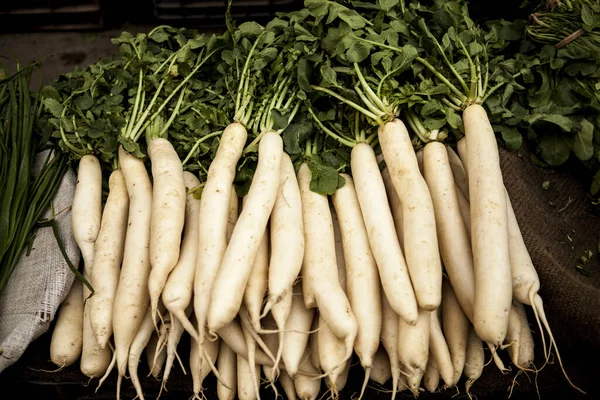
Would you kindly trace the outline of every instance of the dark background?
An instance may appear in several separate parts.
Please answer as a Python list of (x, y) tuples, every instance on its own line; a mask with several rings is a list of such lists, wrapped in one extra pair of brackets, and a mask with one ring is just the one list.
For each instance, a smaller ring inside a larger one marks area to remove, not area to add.
[[(143, 0), (0, 0), (0, 57), (17, 58), (23, 62), (44, 57), (44, 83), (49, 83), (60, 75), (77, 67), (83, 68), (118, 51), (109, 40), (124, 31), (135, 33), (148, 31), (153, 25), (164, 24), (188, 27), (210, 32), (221, 31), (224, 27), (226, 1)], [(0, 374), (1, 399), (114, 399), (116, 391), (116, 371), (97, 392), (97, 379), (90, 382), (79, 370), (78, 364), (57, 372), (51, 372), (55, 367), (49, 360), (49, 345), (52, 325), (48, 332), (32, 343), (24, 355), (12, 366)], [(544, 368), (536, 378), (535, 374), (519, 374), (511, 399), (536, 399), (538, 389), (542, 398), (578, 399), (583, 398), (566, 384), (557, 365), (553, 364)], [(587, 349), (575, 341), (568, 341), (568, 335), (563, 334), (557, 337), (566, 367), (573, 379), (591, 392), (594, 388), (594, 376), (598, 376), (600, 361), (593, 357), (584, 357)], [(239, 22), (250, 20), (266, 22), (278, 11), (288, 11), (302, 8), (302, 0), (234, 0), (232, 4), (232, 17)], [(471, 389), (478, 399), (508, 399), (511, 380), (516, 371), (503, 378), (492, 363), (486, 367), (481, 378)], [(520, 7), (522, 0), (507, 0), (496, 2), (474, 0), (470, 2), (470, 14), (474, 19), (527, 17), (528, 10)], [(177, 363), (161, 399), (189, 399), (192, 392), (191, 376), (183, 374)], [(355, 360), (347, 386), (340, 395), (341, 400), (356, 397), (363, 379), (363, 371)], [(464, 379), (459, 383), (460, 393), (454, 388), (434, 394), (423, 393), (420, 398), (468, 398), (464, 392)], [(153, 378), (143, 378), (142, 383), (147, 398), (156, 398), (161, 384)], [(365, 399), (391, 399), (389, 382), (382, 392), (371, 387), (366, 392)], [(204, 381), (208, 400), (216, 399), (215, 378), (211, 375)], [(124, 380), (122, 398), (131, 400), (135, 395), (129, 380)], [(539, 368), (544, 358), (539, 345), (539, 333), (535, 328), (533, 333), (537, 347), (536, 359)], [(187, 368), (186, 352), (189, 347), (189, 338), (185, 335), (180, 345), (180, 354)], [(139, 376), (144, 377), (148, 374), (147, 363), (141, 362)], [(263, 390), (263, 399), (273, 399), (273, 393), (268, 387)], [(410, 393), (399, 393), (398, 398), (411, 398)], [(560, 323), (549, 316), (552, 327)]]

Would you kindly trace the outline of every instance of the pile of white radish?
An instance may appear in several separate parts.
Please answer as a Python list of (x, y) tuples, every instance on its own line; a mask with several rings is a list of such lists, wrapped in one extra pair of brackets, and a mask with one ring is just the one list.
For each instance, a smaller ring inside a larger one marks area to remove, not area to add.
[[(343, 174), (346, 183), (330, 197), (310, 191), (311, 171), (305, 161), (296, 171), (279, 135), (268, 131), (259, 141), (257, 166), (248, 194), (239, 200), (233, 186), (237, 166), (247, 141), (246, 129), (235, 122), (224, 131), (199, 199), (191, 192), (202, 184), (194, 174), (184, 171), (173, 146), (163, 138), (149, 143), (150, 175), (141, 160), (120, 148), (119, 167), (110, 176), (108, 197), (102, 211), (101, 167), (94, 156), (84, 156), (79, 163), (78, 181), (72, 209), (74, 235), (84, 257), (84, 275), (95, 289), (93, 294), (76, 279), (58, 314), (51, 345), (51, 360), (62, 369), (80, 360), (81, 371), (90, 378), (106, 378), (116, 365), (119, 389), (125, 376), (130, 379), (140, 399), (145, 399), (137, 368), (146, 359), (151, 374), (168, 390), (168, 378), (177, 362), (189, 376), (195, 398), (202, 398), (205, 377), (216, 374), (218, 399), (258, 399), (267, 385), (291, 399), (314, 400), (326, 389), (335, 399), (346, 385), (354, 352), (365, 373), (359, 397), (369, 385), (383, 385), (391, 379), (391, 397), (404, 390), (432, 392), (461, 385), (467, 394), (491, 357), (503, 371), (502, 351), (516, 368), (534, 372), (534, 340), (523, 304), (531, 306), (538, 323), (550, 336), (548, 349), (542, 332), (546, 362), (553, 347), (561, 361), (538, 294), (540, 282), (528, 253), (501, 176), (496, 138), (481, 106), (473, 105), (464, 110), (465, 138), (458, 143), (458, 154), (449, 146), (433, 139), (416, 154), (405, 126), (398, 118), (380, 127), (378, 137), (382, 152), (378, 158), (369, 143), (354, 142), (351, 157), (351, 174)], [(191, 345), (188, 356), (177, 353), (183, 335), (189, 335)], [(386, 168), (379, 170), (379, 160), (385, 160)]]

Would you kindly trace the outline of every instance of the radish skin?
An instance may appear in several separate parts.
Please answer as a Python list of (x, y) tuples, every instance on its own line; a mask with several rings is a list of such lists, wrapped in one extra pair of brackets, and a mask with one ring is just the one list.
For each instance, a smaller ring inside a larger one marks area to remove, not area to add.
[(385, 385), (389, 380), (392, 376), (392, 373), (390, 363), (390, 359), (388, 355), (383, 346), (381, 346), (375, 354), (373, 358), (373, 365), (371, 370), (370, 379), (375, 382), (381, 385)]
[(430, 349), (430, 356), (434, 361), (440, 377), (445, 381), (445, 387), (451, 387), (456, 384), (453, 364), (446, 340), (443, 333), (438, 314), (438, 310), (430, 312), (430, 339), (429, 343)]
[(101, 227), (102, 205), (102, 174), (100, 164), (97, 158), (92, 155), (85, 155), (80, 160), (78, 165), (77, 180), (71, 210), (73, 236), (80, 250), (86, 269), (92, 269), (94, 258), (94, 249), (96, 240)]
[(129, 350), (128, 361), (128, 369), (131, 381), (136, 391), (137, 396), (142, 400), (144, 400), (143, 392), (138, 375), (138, 368), (141, 356), (144, 350), (147, 346), (153, 333), (154, 326), (153, 325), (151, 310), (148, 310), (145, 315), (141, 325), (133, 340)]
[(404, 254), (404, 245), (403, 221), (402, 212), (402, 206), (399, 198), (393, 186), (389, 172), (387, 168), (384, 168), (381, 172), (389, 204), (391, 210), (395, 228), (401, 249)]
[(331, 390), (332, 397), (337, 399), (338, 393), (338, 389), (336, 385), (338, 377), (340, 376), (345, 366), (344, 358), (346, 350), (344, 341), (337, 338), (329, 327), (320, 315), (319, 326), (319, 330), (317, 334), (317, 338), (319, 351), (319, 364), (324, 373), (327, 377), (326, 382)]
[(384, 292), (393, 309), (410, 324), (414, 324), (417, 319), (417, 302), (405, 260), (394, 225), (394, 223), (388, 202), (383, 181), (373, 149), (365, 143), (359, 143), (352, 149), (351, 158), (352, 171), (356, 192), (367, 231), (369, 235), (369, 242), (378, 267)]
[[(178, 262), (170, 274), (164, 287), (162, 293), (162, 301), (168, 311), (181, 323), (183, 327), (191, 336), (194, 340), (199, 341), (198, 334), (186, 315), (186, 310), (190, 305), (192, 301), (194, 277), (198, 253), (199, 220), (200, 200), (196, 199), (191, 191), (186, 198), (184, 227), (180, 253)], [(199, 179), (192, 172), (186, 171), (183, 174), (185, 188), (192, 189), (200, 185)]]
[(151, 269), (148, 284), (151, 308), (153, 313), (155, 327), (158, 303), (170, 272), (175, 268), (179, 259), (181, 240), (185, 216), (186, 192), (181, 161), (172, 144), (164, 138), (154, 138), (148, 145), (148, 155), (151, 164), (153, 183), (150, 243), (150, 257)]
[(400, 362), (407, 377), (409, 388), (415, 396), (417, 396), (421, 380), (426, 370), (429, 353), (431, 311), (419, 309), (419, 318), (416, 325), (413, 326), (406, 323), (403, 319), (399, 318), (398, 325), (398, 351)]
[[(318, 397), (321, 385), (321, 379), (317, 377), (317, 379), (298, 374), (294, 379), (294, 383), (297, 395), (299, 399), (304, 400), (316, 400)], [(311, 363), (311, 357), (309, 354), (309, 349), (307, 348), (302, 358), (302, 362), (300, 367), (308, 368)]]
[(111, 173), (109, 180), (109, 194), (103, 212), (100, 230), (95, 245), (95, 257), (91, 277), (95, 293), (90, 299), (90, 320), (94, 336), (101, 349), (105, 348), (113, 332), (113, 304), (117, 289), (124, 249), (127, 226), (129, 203), (129, 198), (125, 181), (122, 171), (118, 169)]
[(441, 312), (443, 330), (452, 362), (454, 374), (453, 385), (457, 383), (462, 375), (466, 357), (467, 345), (469, 334), (470, 322), (464, 313), (460, 305), (452, 287), (448, 280), (444, 279), (442, 287), (443, 292)]
[(307, 348), (310, 358), (311, 364), (318, 370), (323, 371), (320, 363), (319, 349), (318, 342), (318, 333), (320, 329), (320, 322), (321, 320), (318, 313), (315, 313), (313, 321), (311, 328), (311, 332)]
[(469, 331), (469, 337), (467, 347), (465, 364), (463, 372), (467, 379), (465, 386), (466, 393), (470, 396), (470, 390), (475, 381), (479, 379), (482, 373), (484, 365), (484, 353), (482, 340), (478, 336), (472, 326)]
[(417, 159), (406, 127), (398, 118), (379, 127), (378, 132), (379, 142), (393, 183), (402, 205), (404, 243), (406, 262), (419, 307), (428, 310), (435, 310), (441, 303), (441, 291), (442, 269), (436, 230), (436, 223), (433, 204), (427, 185), (419, 169)]
[(310, 190), (310, 183), (312, 176), (307, 164), (303, 162), (298, 172), (298, 180), (301, 193), (305, 239), (304, 270), (305, 274), (304, 279), (314, 290), (315, 299), (321, 315), (336, 337), (344, 341), (346, 350), (343, 359), (343, 363), (352, 356), (354, 342), (356, 337), (358, 328), (356, 318), (352, 312), (350, 304), (344, 292), (340, 286), (335, 251), (335, 243), (332, 218), (327, 197)]
[(243, 297), (243, 301), (248, 312), (251, 321), (254, 328), (257, 332), (261, 330), (260, 317), (264, 298), (267, 291), (269, 268), (269, 239), (268, 230), (265, 231), (262, 236), (251, 270), (246, 286)]
[(124, 150), (122, 145), (119, 149), (119, 162), (124, 175), (130, 200), (128, 220), (128, 227), (125, 242), (123, 261), (113, 307), (113, 331), (119, 376), (124, 376), (126, 372), (129, 348), (143, 320), (149, 300), (148, 285), (148, 279), (150, 271), (149, 249), (150, 237), (150, 226), (152, 198), (152, 186), (143, 161)]
[(50, 345), (50, 360), (61, 369), (74, 364), (81, 356), (83, 337), (83, 283), (76, 277), (68, 293), (57, 312), (56, 322), (52, 331), (52, 335)]
[(285, 324), (285, 334), (283, 337), (282, 356), (282, 360), (286, 370), (291, 377), (295, 378), (305, 350), (307, 347), (314, 314), (314, 309), (307, 309), (304, 304), (302, 297), (302, 283), (299, 282), (295, 285), (292, 300), (291, 310)]
[(465, 198), (469, 198), (468, 179), (466, 171), (462, 161), (458, 154), (448, 145), (445, 145), (446, 149), (450, 166), (454, 180), (458, 188)]
[(238, 355), (237, 358), (237, 386), (238, 398), (241, 400), (256, 400), (257, 396), (254, 388), (259, 385), (260, 373), (260, 369), (257, 365), (251, 366), (246, 359)]
[(159, 336), (155, 330), (151, 337), (146, 350), (146, 356), (147, 362), (150, 367), (150, 373), (156, 380), (160, 379), (160, 375), (163, 369), (164, 364), (166, 360), (166, 347), (160, 345), (159, 341), (161, 340)]
[(346, 174), (342, 174), (346, 181), (345, 185), (336, 191), (332, 197), (338, 220), (343, 246), (343, 253), (346, 270), (346, 282), (348, 297), (353, 312), (358, 322), (358, 333), (353, 348), (361, 360), (361, 364), (366, 370), (371, 368), (374, 355), (378, 349), (382, 322), (381, 296), (378, 270), (369, 243), (367, 231), (362, 217), (352, 178)]
[(282, 370), (280, 375), (279, 380), (286, 396), (287, 400), (295, 400), (297, 399), (295, 386), (294, 381), (288, 374), (285, 370)]
[[(203, 356), (199, 352), (199, 346), (192, 345), (190, 353), (190, 368), (192, 376), (194, 398), (201, 399), (200, 395), (203, 391), (203, 382), (210, 373), (212, 369)], [(213, 341), (206, 341), (204, 349), (206, 352), (206, 356), (212, 360), (218, 359), (220, 347), (220, 340), (218, 339)], [(219, 370), (220, 377), (216, 380), (219, 382), (223, 379)]]
[(397, 392), (400, 379), (400, 366), (398, 342), (399, 340), (398, 336), (399, 322), (400, 318), (399, 317), (392, 308), (388, 301), (383, 291), (381, 296), (382, 306), (382, 319), (381, 342), (387, 353), (388, 354), (392, 377), (392, 400), (394, 400)]
[(261, 237), (264, 233), (279, 190), (281, 161), (283, 152), (283, 142), (280, 136), (273, 132), (268, 132), (262, 138), (259, 143), (257, 167), (247, 197), (247, 205), (242, 210), (234, 229), (229, 243), (225, 252), (211, 291), (207, 319), (210, 334), (214, 333), (234, 319), (242, 303), (243, 295), (260, 242)]
[(534, 342), (531, 330), (523, 304), (519, 302), (514, 301), (521, 324), (521, 330), (519, 352), (516, 365), (520, 366), (522, 368), (529, 368), (533, 366), (534, 362)]
[(431, 393), (436, 392), (439, 386), (440, 376), (435, 360), (436, 359), (430, 358), (427, 364), (427, 367), (423, 379), (423, 383), (425, 388)]
[(471, 226), (470, 207), (468, 199), (464, 196), (460, 190), (456, 190), (459, 207), (461, 216), (463, 220), (470, 244), (471, 232)]
[(194, 283), (194, 310), (198, 325), (199, 345), (203, 345), (206, 320), (211, 296), (207, 295), (211, 292), (227, 246), (227, 232), (231, 206), (234, 194), (233, 183), (236, 172), (236, 166), (243, 150), (247, 137), (246, 129), (240, 123), (231, 123), (223, 132), (215, 157), (210, 165), (201, 199), (199, 219), (199, 233), (198, 252)]
[(234, 400), (237, 393), (237, 357), (235, 353), (224, 341), (220, 341), (217, 363), (218, 369), (222, 379), (225, 384), (218, 380), (217, 383), (217, 395), (219, 400)]
[(433, 203), (435, 213), (437, 234), (439, 238), (439, 246), (446, 272), (462, 308), (471, 320), (473, 316), (473, 308), (476, 289), (474, 273), (473, 256), (467, 231), (463, 220), (461, 216), (457, 193), (450, 165), (446, 148), (441, 142), (428, 142), (424, 150), (424, 174)]
[(495, 135), (485, 110), (479, 105), (474, 104), (467, 107), (463, 113), (463, 118), (465, 130), (466, 144), (470, 199), (471, 229), (472, 233), (471, 238), (474, 265), (475, 289), (473, 324), (478, 335), (484, 341), (495, 346), (501, 345), (506, 335), (508, 316), (512, 299), (512, 281), (508, 242), (508, 223), (506, 197), (499, 160), (498, 147)]
[[(304, 233), (302, 217), (302, 206), (299, 186), (293, 164), (288, 154), (284, 153), (282, 157), (280, 179), (280, 188), (270, 218), (270, 236), (271, 254), (269, 264), (268, 299), (263, 312), (263, 316), (270, 311), (272, 307), (285, 299), (287, 306), (291, 306), (291, 300), (290, 296), (301, 269), (304, 252)], [(289, 308), (282, 307), (279, 318), (273, 313), (279, 329), (283, 330), (285, 322), (290, 312)]]

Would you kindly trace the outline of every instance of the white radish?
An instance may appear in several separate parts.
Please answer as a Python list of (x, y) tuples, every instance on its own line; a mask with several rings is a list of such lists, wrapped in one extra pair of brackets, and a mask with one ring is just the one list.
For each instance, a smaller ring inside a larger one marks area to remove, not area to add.
[[(313, 322), (311, 326), (311, 331), (307, 345), (305, 349), (308, 353), (310, 357), (311, 365), (318, 370), (322, 370), (320, 362), (319, 350), (318, 341), (318, 333), (320, 329), (320, 323), (321, 319), (318, 313), (315, 312)], [(302, 365), (302, 361), (300, 364)]]
[[(202, 398), (198, 395), (203, 392), (203, 382), (210, 373), (212, 368), (206, 360), (206, 358), (217, 361), (220, 349), (220, 340), (207, 340), (204, 344), (205, 357), (199, 351), (199, 346), (192, 343), (189, 360), (192, 377), (194, 398), (198, 399)], [(223, 379), (219, 370), (219, 376), (216, 382), (221, 382)]]
[(122, 145), (119, 149), (119, 163), (124, 176), (130, 200), (128, 223), (122, 267), (113, 306), (113, 331), (119, 376), (124, 376), (126, 372), (129, 348), (144, 318), (149, 300), (148, 285), (148, 279), (150, 272), (149, 247), (150, 239), (150, 226), (152, 198), (152, 186), (143, 161), (124, 150)]
[[(297, 395), (300, 400), (316, 400), (319, 394), (321, 385), (321, 378), (316, 379), (299, 374), (294, 378), (294, 382)], [(308, 348), (307, 348), (302, 358), (302, 362), (300, 367), (308, 368), (311, 363), (311, 359)]]
[(519, 351), (517, 365), (522, 367), (520, 368), (530, 368), (533, 366), (535, 357), (534, 348), (535, 344), (533, 338), (531, 329), (529, 325), (526, 313), (523, 305), (519, 302), (513, 301), (516, 305), (516, 309), (519, 315), (521, 324), (521, 330)]
[(265, 230), (261, 238), (254, 260), (251, 267), (251, 271), (243, 295), (243, 302), (249, 314), (250, 319), (254, 328), (257, 332), (261, 330), (260, 318), (263, 302), (267, 289), (269, 270), (269, 237), (268, 230)]
[(463, 195), (467, 198), (469, 198), (468, 179), (466, 171), (462, 161), (458, 154), (448, 145), (446, 145), (449, 163), (451, 168), (454, 180), (458, 188)]
[(380, 346), (375, 354), (373, 358), (373, 365), (371, 370), (370, 379), (378, 384), (383, 385), (392, 377), (392, 373), (390, 363), (390, 359), (388, 355), (383, 346)]
[(271, 256), (269, 263), (268, 299), (263, 312), (264, 316), (278, 303), (285, 302), (273, 315), (282, 336), (285, 323), (290, 312), (292, 291), (301, 269), (304, 252), (304, 233), (302, 217), (302, 206), (299, 187), (293, 164), (288, 154), (284, 153), (282, 157), (279, 190), (270, 218), (270, 234)]
[[(148, 282), (151, 308), (155, 318), (157, 314), (158, 303), (170, 272), (175, 268), (179, 259), (181, 240), (185, 217), (186, 192), (181, 161), (173, 146), (166, 138), (155, 138), (148, 143), (148, 155), (151, 163), (153, 183), (150, 246), (150, 256), (151, 270)], [(157, 325), (154, 318), (155, 327)]]
[[(218, 337), (228, 345), (236, 354), (248, 359), (248, 349), (245, 337), (240, 324), (237, 318), (226, 325), (217, 332)], [(262, 365), (273, 366), (273, 360), (261, 350), (257, 348), (255, 355), (255, 360), (258, 365)]]
[(291, 310), (285, 324), (285, 334), (283, 338), (282, 355), (282, 360), (286, 370), (291, 377), (295, 378), (305, 350), (307, 347), (309, 339), (309, 334), (313, 320), (314, 313), (314, 309), (307, 309), (304, 304), (302, 297), (302, 283), (298, 282), (294, 287)]
[[(279, 368), (280, 363), (277, 359), (274, 367), (262, 365), (263, 373), (273, 388), (276, 398), (278, 394), (275, 382), (281, 372)], [(261, 336), (270, 353), (275, 354), (279, 347), (279, 338), (277, 334), (273, 333), (263, 333)], [(271, 314), (268, 314), (262, 321), (266, 331), (275, 333), (277, 326)]]
[(386, 166), (381, 172), (389, 204), (391, 210), (395, 228), (396, 232), (402, 252), (404, 252), (404, 236), (403, 229), (402, 206), (399, 198), (393, 186), (390, 175), (389, 176), (389, 171)]
[(246, 129), (240, 123), (232, 123), (224, 130), (215, 156), (209, 167), (205, 184), (202, 193), (199, 217), (199, 233), (198, 252), (194, 283), (194, 310), (198, 325), (199, 345), (203, 345), (206, 320), (214, 281), (222, 262), (223, 256), (227, 247), (227, 233), (233, 196), (235, 196), (233, 185), (237, 165), (247, 138)]
[(382, 323), (382, 315), (380, 285), (378, 269), (369, 244), (368, 234), (362, 217), (352, 178), (348, 175), (342, 174), (346, 181), (345, 185), (337, 190), (332, 197), (338, 219), (339, 228), (342, 240), (345, 265), (347, 293), (352, 309), (358, 323), (358, 333), (354, 345), (354, 350), (361, 360), (361, 364), (365, 371), (365, 383), (368, 378), (374, 355), (379, 347), (379, 341)]
[(439, 386), (440, 380), (440, 374), (437, 367), (435, 359), (430, 357), (428, 361), (427, 366), (425, 373), (423, 377), (423, 384), (426, 390), (428, 390), (431, 394), (437, 391)]
[(470, 243), (471, 233), (471, 226), (470, 207), (468, 199), (464, 196), (460, 190), (456, 190), (458, 203), (459, 205), (460, 213), (464, 223)]
[(395, 398), (398, 388), (400, 377), (401, 368), (398, 349), (398, 331), (400, 318), (392, 308), (387, 299), (387, 296), (382, 292), (381, 298), (382, 304), (382, 319), (381, 342), (387, 353), (388, 354), (392, 378), (392, 400)]
[(258, 365), (250, 365), (246, 359), (239, 355), (237, 357), (237, 386), (238, 398), (241, 400), (256, 400), (257, 398), (255, 387), (259, 386), (260, 373), (260, 369)]
[(94, 259), (94, 249), (98, 234), (100, 230), (102, 211), (102, 173), (99, 160), (94, 155), (85, 155), (80, 160), (78, 166), (77, 181), (71, 208), (72, 228), (74, 238), (81, 252), (85, 268), (91, 270)]
[(297, 399), (295, 386), (294, 381), (288, 374), (285, 370), (282, 370), (279, 376), (278, 380), (283, 388), (286, 395), (287, 400), (295, 400)]
[(358, 328), (356, 319), (351, 309), (350, 303), (340, 285), (339, 281), (335, 251), (335, 243), (332, 218), (327, 197), (310, 190), (310, 183), (312, 176), (307, 164), (303, 162), (298, 172), (298, 178), (302, 201), (304, 230), (305, 235), (304, 276), (304, 281), (313, 288), (316, 301), (321, 315), (327, 323), (335, 336), (344, 341), (346, 350), (343, 359), (343, 363), (351, 357)]
[[(152, 318), (152, 312), (148, 309), (140, 326), (133, 340), (129, 349), (128, 362), (128, 369), (131, 381), (136, 391), (137, 396), (142, 400), (144, 400), (143, 392), (138, 375), (138, 368), (142, 353), (143, 353), (147, 346), (153, 333), (154, 329)], [(122, 378), (120, 375), (117, 390), (120, 391), (120, 383)], [(159, 312), (163, 310), (159, 308)]]
[(433, 359), (440, 376), (444, 381), (446, 387), (453, 387), (456, 383), (453, 365), (450, 353), (442, 329), (439, 318), (439, 309), (434, 311), (430, 312), (430, 327), (429, 358)]
[[(178, 262), (170, 274), (164, 287), (162, 293), (162, 301), (166, 308), (182, 325), (187, 332), (191, 335), (194, 340), (199, 340), (196, 330), (186, 315), (186, 311), (192, 302), (195, 269), (197, 261), (198, 252), (199, 220), (200, 200), (195, 198), (194, 192), (189, 192), (186, 198), (184, 227), (180, 253)], [(192, 172), (186, 171), (183, 173), (185, 187), (190, 190), (200, 185), (199, 179)]]
[[(258, 340), (258, 334), (253, 331), (253, 327), (248, 314), (246, 307), (242, 305), (239, 312), (240, 320), (242, 324), (242, 330), (248, 351), (247, 362), (249, 366), (256, 366), (256, 368), (250, 368), (249, 371), (253, 376), (252, 382), (254, 382), (255, 399), (260, 400), (260, 394), (259, 390), (260, 380), (260, 364), (257, 364), (255, 354)], [(271, 365), (274, 371), (274, 375), (278, 375), (278, 366), (275, 365), (274, 358), (268, 351), (269, 350), (265, 344), (264, 348), (268, 356), (273, 360)], [(254, 375), (257, 369), (258, 371), (257, 375)], [(264, 344), (261, 337), (260, 341)]]
[(467, 345), (466, 358), (463, 373), (467, 379), (465, 383), (465, 388), (466, 394), (470, 396), (470, 390), (475, 381), (479, 379), (483, 371), (485, 359), (484, 358), (483, 342), (478, 336), (472, 326), (469, 331), (469, 337)]
[(465, 225), (461, 216), (457, 193), (448, 158), (447, 150), (443, 144), (438, 142), (430, 142), (425, 146), (424, 155), (424, 174), (433, 203), (435, 213), (437, 234), (439, 238), (439, 246), (446, 272), (454, 289), (461, 306), (469, 318), (473, 318), (473, 307), (475, 295), (475, 282), (473, 266), (473, 257), (469, 239)]
[(113, 332), (113, 304), (117, 289), (124, 249), (127, 226), (129, 203), (129, 198), (125, 181), (122, 171), (118, 169), (112, 172), (109, 178), (109, 192), (103, 212), (100, 230), (95, 245), (95, 255), (91, 278), (94, 289), (94, 294), (90, 299), (90, 320), (94, 336), (100, 347), (104, 350)]
[(399, 241), (385, 191), (385, 187), (373, 149), (365, 143), (359, 143), (352, 149), (351, 158), (352, 171), (356, 192), (364, 221), (369, 237), (369, 242), (378, 267), (384, 292), (393, 309), (404, 319), (413, 325), (417, 319), (417, 302), (403, 253)]
[(507, 204), (502, 175), (499, 162), (498, 145), (491, 124), (483, 107), (475, 104), (467, 107), (463, 113), (465, 131), (470, 200), (471, 228), (471, 239), (474, 264), (475, 289), (473, 324), (478, 335), (486, 342), (495, 346), (501, 345), (506, 335), (508, 316), (512, 299), (512, 279), (509, 252)]
[[(167, 338), (167, 358), (166, 358), (162, 381), (162, 387), (163, 389), (166, 385), (176, 357), (185, 374), (185, 369), (177, 352), (177, 348), (185, 329), (179, 320), (172, 313), (169, 315), (170, 325), (171, 323)], [(189, 306), (184, 312), (187, 318), (192, 313), (193, 309)], [(195, 343), (193, 343), (193, 344), (195, 348)]]
[(166, 359), (166, 347), (159, 344), (161, 340), (160, 335), (155, 331), (154, 331), (147, 346), (146, 351), (146, 361), (150, 368), (150, 373), (155, 379), (159, 379), (165, 363)]
[(454, 373), (453, 384), (456, 384), (462, 375), (466, 357), (467, 345), (469, 334), (470, 322), (461, 307), (451, 285), (447, 279), (444, 279), (442, 287), (443, 292), (441, 312), (443, 330), (452, 362)]
[(328, 325), (324, 321), (322, 316), (320, 316), (319, 325), (319, 330), (317, 334), (318, 347), (319, 351), (319, 363), (321, 368), (327, 377), (326, 382), (331, 389), (332, 397), (337, 399), (338, 393), (336, 382), (345, 367), (345, 361), (344, 359), (346, 350), (344, 341), (337, 338)]
[(280, 136), (273, 132), (267, 132), (259, 142), (258, 155), (258, 163), (248, 192), (246, 206), (242, 210), (232, 234), (231, 239), (223, 256), (222, 262), (210, 292), (210, 301), (207, 318), (209, 333), (214, 333), (234, 319), (238, 312), (242, 303), (243, 295), (261, 239), (264, 233), (279, 190), (281, 161), (283, 152), (283, 142)]
[(438, 307), (441, 302), (441, 290), (442, 270), (436, 230), (436, 222), (432, 200), (426, 183), (420, 172), (416, 156), (406, 127), (398, 118), (379, 127), (378, 134), (379, 142), (394, 186), (402, 204), (404, 243), (406, 262), (419, 307), (428, 310), (433, 310)]
[(431, 320), (430, 311), (419, 309), (419, 318), (416, 325), (409, 325), (400, 317), (398, 323), (398, 351), (400, 362), (405, 373), (407, 373), (407, 377), (409, 388), (416, 397), (418, 395), (419, 387), (427, 366), (427, 362), (429, 357), (430, 325)]
[[(227, 345), (225, 341), (220, 341), (218, 356), (217, 361), (217, 365), (223, 384), (219, 379), (217, 382), (217, 395), (219, 400), (234, 400), (237, 392), (237, 357), (234, 351)], [(196, 348), (198, 346), (192, 346)]]
[(83, 336), (83, 283), (76, 277), (66, 297), (61, 304), (58, 310), (55, 324), (52, 331), (52, 335), (50, 345), (50, 360), (61, 369), (74, 364), (81, 356)]
[[(100, 230), (102, 214), (102, 174), (100, 164), (97, 158), (91, 154), (81, 157), (78, 168), (77, 182), (71, 209), (73, 235), (77, 244), (80, 249), (84, 263), (84, 277), (91, 282), (95, 252), (95, 244)], [(87, 301), (91, 293), (87, 286), (83, 288), (82, 302), (84, 302), (83, 317), (82, 344), (80, 368), (85, 375), (91, 378), (102, 376), (106, 372), (111, 360), (111, 350), (101, 348), (94, 335), (90, 319), (90, 303)]]

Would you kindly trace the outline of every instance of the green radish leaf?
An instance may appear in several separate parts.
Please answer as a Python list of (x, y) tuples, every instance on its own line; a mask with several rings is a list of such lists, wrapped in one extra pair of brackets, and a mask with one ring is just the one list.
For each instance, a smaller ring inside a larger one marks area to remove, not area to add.
[(78, 97), (74, 102), (77, 107), (82, 111), (88, 110), (88, 109), (92, 107), (93, 103), (92, 99), (88, 94), (84, 94), (84, 95)]
[(517, 129), (513, 127), (509, 127), (505, 125), (496, 125), (494, 127), (495, 131), (499, 132), (501, 135), (505, 145), (509, 150), (516, 150), (520, 148), (522, 143), (522, 137), (520, 133)]
[(365, 60), (369, 55), (370, 51), (373, 47), (371, 44), (356, 40), (354, 40), (346, 52), (346, 60), (352, 63), (356, 62), (359, 63)]
[(579, 129), (574, 138), (573, 145), (573, 152), (580, 160), (585, 161), (589, 160), (593, 156), (594, 152), (593, 140), (594, 134), (594, 126), (587, 119), (583, 119), (580, 124)]
[(300, 144), (305, 142), (312, 135), (313, 129), (313, 125), (307, 120), (301, 121), (288, 125), (286, 129), (283, 131), (282, 136), (283, 141), (286, 152), (292, 155), (301, 153), (302, 151)]
[(569, 138), (562, 135), (550, 134), (541, 138), (539, 145), (541, 152), (541, 156), (545, 162), (552, 166), (559, 166), (568, 160), (571, 149), (571, 144)]
[(311, 92), (312, 90), (310, 82), (311, 72), (312, 74), (312, 69), (311, 65), (307, 59), (303, 58), (298, 61), (297, 67), (297, 74), (298, 84), (301, 89), (306, 92)]
[(565, 132), (570, 132), (572, 128), (572, 122), (569, 118), (562, 115), (554, 114), (544, 114), (540, 113), (525, 117), (524, 120), (531, 125), (541, 122), (547, 122), (555, 125)]
[(345, 179), (339, 175), (337, 170), (333, 167), (323, 162), (321, 158), (316, 155), (312, 155), (307, 161), (308, 166), (312, 174), (312, 177), (310, 185), (310, 190), (317, 193), (325, 195), (330, 195), (334, 194), (336, 190), (344, 185)]
[(390, 10), (395, 6), (398, 5), (398, 0), (378, 0), (379, 7), (380, 7), (382, 11), (386, 11), (386, 12)]
[(63, 107), (58, 101), (53, 98), (46, 98), (44, 101), (44, 105), (45, 107), (54, 117), (59, 118), (61, 117), (63, 111)]

